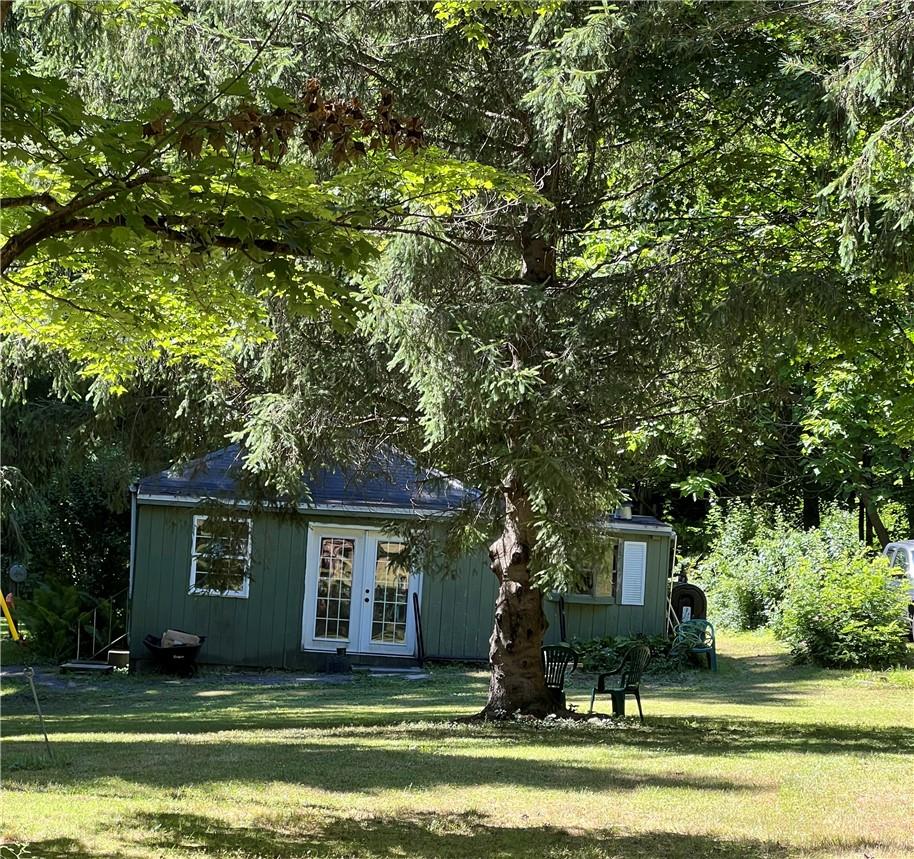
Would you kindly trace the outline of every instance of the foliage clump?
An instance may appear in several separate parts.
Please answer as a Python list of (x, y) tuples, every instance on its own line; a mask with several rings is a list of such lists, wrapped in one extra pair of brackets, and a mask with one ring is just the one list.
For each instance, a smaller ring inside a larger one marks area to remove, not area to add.
[(768, 626), (777, 620), (793, 573), (800, 563), (807, 561), (818, 567), (854, 555), (862, 550), (850, 514), (836, 509), (824, 514), (820, 528), (804, 531), (792, 526), (781, 511), (773, 511), (735, 501), (725, 509), (713, 507), (708, 516), (708, 530), (716, 534), (707, 555), (698, 561), (693, 572), (696, 582), (706, 590), (713, 619), (718, 625), (743, 630), (751, 630)]
[(607, 672), (617, 668), (626, 652), (634, 645), (646, 645), (650, 650), (650, 659), (646, 672), (654, 674), (678, 671), (684, 667), (687, 654), (672, 652), (670, 639), (663, 635), (637, 635), (635, 636), (608, 636), (590, 639), (574, 639), (571, 643), (580, 658), (582, 671), (596, 673)]
[(30, 654), (41, 660), (57, 661), (76, 653), (77, 626), (86, 608), (86, 597), (75, 587), (64, 582), (52, 580), (36, 588), (28, 599), (17, 599), (17, 619), (26, 633)]
[(695, 566), (695, 580), (707, 590), (710, 616), (720, 625), (743, 630), (770, 627), (791, 649), (797, 659), (833, 667), (883, 667), (898, 663), (905, 654), (903, 617), (907, 614), (908, 591), (891, 577), (884, 558), (870, 559), (866, 546), (858, 540), (854, 515), (835, 508), (824, 514), (821, 527), (804, 531), (791, 525), (783, 513), (734, 502), (726, 511), (714, 507), (708, 519), (716, 533), (709, 554)]
[(883, 668), (901, 663), (905, 654), (904, 619), (908, 603), (908, 591), (891, 578), (885, 558), (868, 559), (861, 554), (831, 559), (820, 565), (804, 558), (794, 570), (775, 630), (780, 639), (788, 643), (798, 660), (833, 667), (860, 667)]

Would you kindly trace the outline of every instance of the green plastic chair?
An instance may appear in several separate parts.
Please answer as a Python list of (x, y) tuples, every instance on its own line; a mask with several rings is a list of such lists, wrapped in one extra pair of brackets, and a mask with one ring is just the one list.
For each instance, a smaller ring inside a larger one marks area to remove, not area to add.
[[(592, 689), (589, 713), (593, 712), (595, 699), (598, 694), (610, 694), (612, 701), (613, 715), (625, 716), (625, 695), (634, 695), (638, 707), (641, 724), (645, 723), (640, 698), (640, 680), (650, 660), (650, 648), (639, 644), (632, 647), (626, 652), (618, 666), (611, 671), (598, 675), (598, 685)], [(619, 677), (618, 685), (607, 688), (607, 677)]]
[(552, 691), (558, 704), (564, 709), (566, 704), (564, 690), (565, 675), (573, 672), (577, 666), (578, 660), (578, 654), (569, 644), (563, 644), (547, 645), (542, 647), (543, 666), (547, 688)]
[(685, 651), (689, 653), (706, 654), (708, 658), (709, 668), (713, 671), (717, 672), (716, 639), (713, 623), (703, 619), (694, 619), (680, 623), (677, 628), (671, 650), (675, 653)]

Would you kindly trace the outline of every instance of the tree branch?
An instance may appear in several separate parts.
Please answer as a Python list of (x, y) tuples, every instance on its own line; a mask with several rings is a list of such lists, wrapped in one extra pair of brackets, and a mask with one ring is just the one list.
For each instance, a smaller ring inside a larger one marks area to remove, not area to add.
[(41, 206), (51, 211), (60, 211), (63, 207), (50, 193), (46, 192), (14, 197), (6, 197), (0, 198), (0, 209), (30, 206)]
[(58, 205), (51, 213), (24, 230), (10, 237), (0, 250), (0, 273), (6, 272), (11, 265), (24, 253), (44, 240), (58, 234), (73, 231), (66, 226), (76, 220), (73, 216), (91, 206), (109, 199), (124, 191), (131, 190), (142, 185), (157, 182), (170, 181), (168, 177), (159, 173), (149, 172), (125, 182), (117, 182), (85, 199), (79, 199), (78, 195), (65, 205)]

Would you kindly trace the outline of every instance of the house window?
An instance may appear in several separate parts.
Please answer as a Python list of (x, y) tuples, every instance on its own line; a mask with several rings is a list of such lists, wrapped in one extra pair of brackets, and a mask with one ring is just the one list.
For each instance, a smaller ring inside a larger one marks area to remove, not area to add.
[(605, 542), (605, 548), (592, 567), (584, 572), (583, 580), (573, 592), (578, 595), (604, 599), (616, 597), (618, 584), (618, 571), (619, 541), (615, 539), (610, 539)]
[(376, 552), (371, 640), (376, 643), (402, 644), (406, 641), (410, 571), (398, 561), (397, 556), (404, 552), (404, 543), (385, 541), (378, 543)]
[(193, 537), (190, 582), (190, 593), (206, 595), (247, 598), (249, 593), (251, 544), (251, 520), (244, 518), (215, 517), (201, 515), (193, 517)]
[(322, 537), (320, 547), (317, 587), (317, 597), (314, 638), (348, 640), (350, 636), (350, 620), (355, 558), (355, 542), (354, 538), (336, 537)]

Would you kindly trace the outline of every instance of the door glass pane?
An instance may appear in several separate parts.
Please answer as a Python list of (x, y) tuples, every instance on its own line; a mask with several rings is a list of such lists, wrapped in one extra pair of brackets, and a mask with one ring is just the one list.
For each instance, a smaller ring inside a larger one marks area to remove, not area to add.
[(353, 538), (321, 537), (318, 571), (316, 617), (314, 634), (316, 638), (348, 639), (351, 602), (355, 542)]
[(395, 542), (378, 542), (377, 547), (371, 632), (371, 641), (377, 643), (404, 644), (406, 640), (406, 625), (408, 613), (409, 571), (397, 563), (397, 557), (403, 550), (403, 544)]

